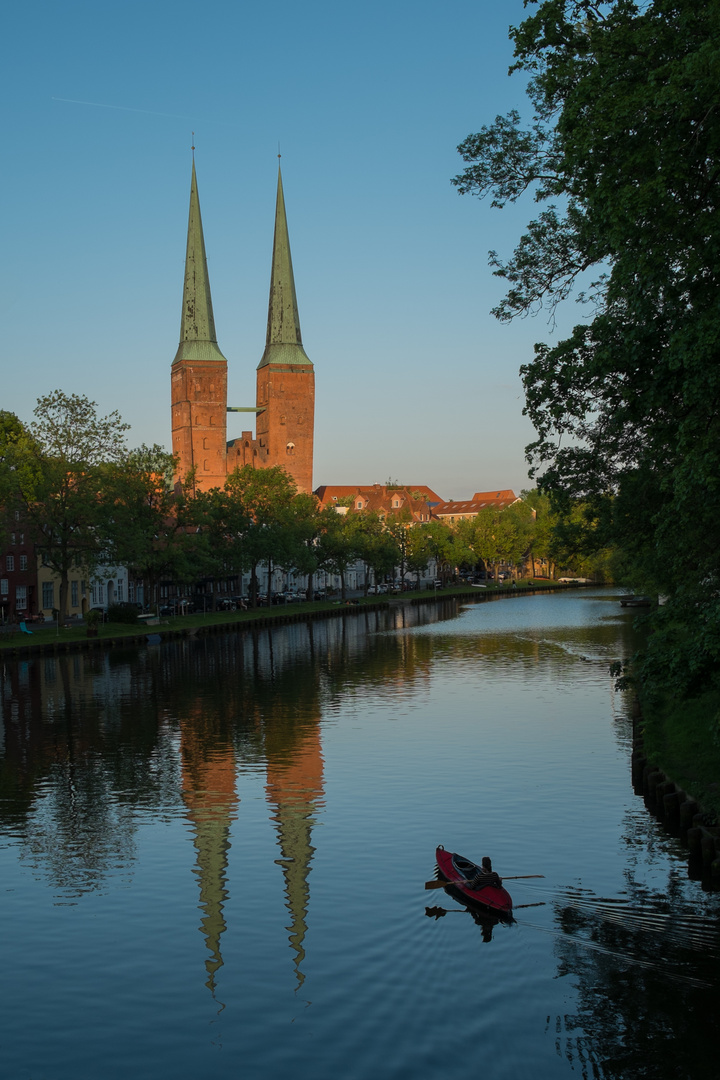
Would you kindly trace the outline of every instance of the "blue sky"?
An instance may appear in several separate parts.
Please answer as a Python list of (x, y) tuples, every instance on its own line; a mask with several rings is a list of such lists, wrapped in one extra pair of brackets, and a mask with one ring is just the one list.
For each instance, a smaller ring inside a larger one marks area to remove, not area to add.
[[(486, 265), (489, 248), (508, 255), (535, 206), (530, 202), (502, 212), (456, 191), (449, 181), (463, 166), (455, 147), (465, 136), (515, 106), (528, 113), (522, 76), (506, 76), (512, 57), (507, 27), (523, 19), (522, 0), (440, 3), (368, 0), (361, 6), (323, 0), (256, 2), (161, 0), (29, 2), (5, 10), (2, 88), (3, 188), (3, 371), (1, 406), (29, 421), (38, 396), (57, 388), (89, 396), (104, 413), (116, 408), (131, 426), (130, 444), (159, 442), (170, 449), (169, 370), (178, 344), (193, 132), (198, 180), (219, 345), (229, 361), (229, 404), (254, 405), (255, 369), (264, 349), (278, 151), (279, 144), (304, 345), (317, 370), (315, 483), (428, 483), (445, 498), (469, 498), (475, 490), (529, 486), (523, 448), (531, 439), (518, 372), (536, 341), (550, 339), (581, 314), (573, 307), (551, 331), (545, 315), (503, 326), (489, 314), (503, 290)], [(248, 421), (229, 419), (229, 438)]]

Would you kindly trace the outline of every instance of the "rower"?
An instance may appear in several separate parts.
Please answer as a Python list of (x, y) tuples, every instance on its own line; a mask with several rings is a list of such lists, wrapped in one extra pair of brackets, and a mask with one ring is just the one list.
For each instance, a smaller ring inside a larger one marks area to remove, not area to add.
[(501, 887), (502, 880), (497, 873), (493, 871), (491, 860), (488, 856), (482, 857), (481, 868), (473, 878), (468, 880), (466, 884), (471, 890), (478, 890), (487, 886)]

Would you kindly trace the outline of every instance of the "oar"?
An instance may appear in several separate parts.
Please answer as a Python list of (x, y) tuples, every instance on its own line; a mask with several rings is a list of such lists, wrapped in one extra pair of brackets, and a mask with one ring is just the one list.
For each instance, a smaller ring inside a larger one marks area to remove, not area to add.
[[(446, 909), (439, 907), (425, 907), (425, 914), (429, 917), (433, 917), (437, 919), (449, 913), (470, 913), (468, 908)], [(512, 910), (518, 910), (521, 908), (526, 908), (538, 906), (545, 906), (545, 902), (536, 902), (527, 904), (519, 905)]]
[[(425, 882), (425, 889), (428, 890), (443, 888), (454, 885), (467, 884), (467, 881), (463, 882), (456, 882), (441, 880), (434, 880)], [(511, 880), (515, 880), (533, 878), (544, 878), (546, 875), (534, 874), (532, 875), (519, 875), (503, 877), (502, 881)]]

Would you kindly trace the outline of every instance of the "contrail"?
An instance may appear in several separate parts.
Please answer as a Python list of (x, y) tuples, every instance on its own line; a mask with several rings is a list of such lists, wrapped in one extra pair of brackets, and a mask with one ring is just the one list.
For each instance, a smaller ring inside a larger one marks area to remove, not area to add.
[(188, 120), (192, 120), (193, 118), (176, 114), (170, 114), (148, 110), (141, 109), (137, 109), (121, 106), (110, 105), (102, 103), (91, 102), (73, 99), (67, 99), (56, 97), (51, 97), (51, 100), (61, 102), (78, 104), (109, 109), (121, 111), (130, 111), (136, 113)]

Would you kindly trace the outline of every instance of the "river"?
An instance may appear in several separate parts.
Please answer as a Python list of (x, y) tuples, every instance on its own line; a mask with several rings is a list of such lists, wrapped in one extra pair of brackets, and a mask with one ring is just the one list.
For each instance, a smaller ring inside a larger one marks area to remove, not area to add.
[[(467, 604), (449, 601), (259, 630), (191, 638), (141, 648), (2, 662), (0, 749), (0, 910), (2, 945), (0, 1006), (3, 1072), (11, 1080), (186, 1080), (295, 1077), (316, 1080), (434, 1080), (455, 1071), (490, 1074), (494, 1080), (577, 1077), (699, 1080), (714, 1073), (719, 1031), (720, 898), (689, 878), (686, 853), (652, 818), (631, 788), (629, 701), (614, 688), (608, 665), (633, 652), (633, 618), (611, 590), (590, 589)], [(507, 883), (516, 905), (514, 925), (482, 926), (442, 891), (425, 891), (438, 843), (476, 859), (488, 853), (500, 875), (544, 874)]]

